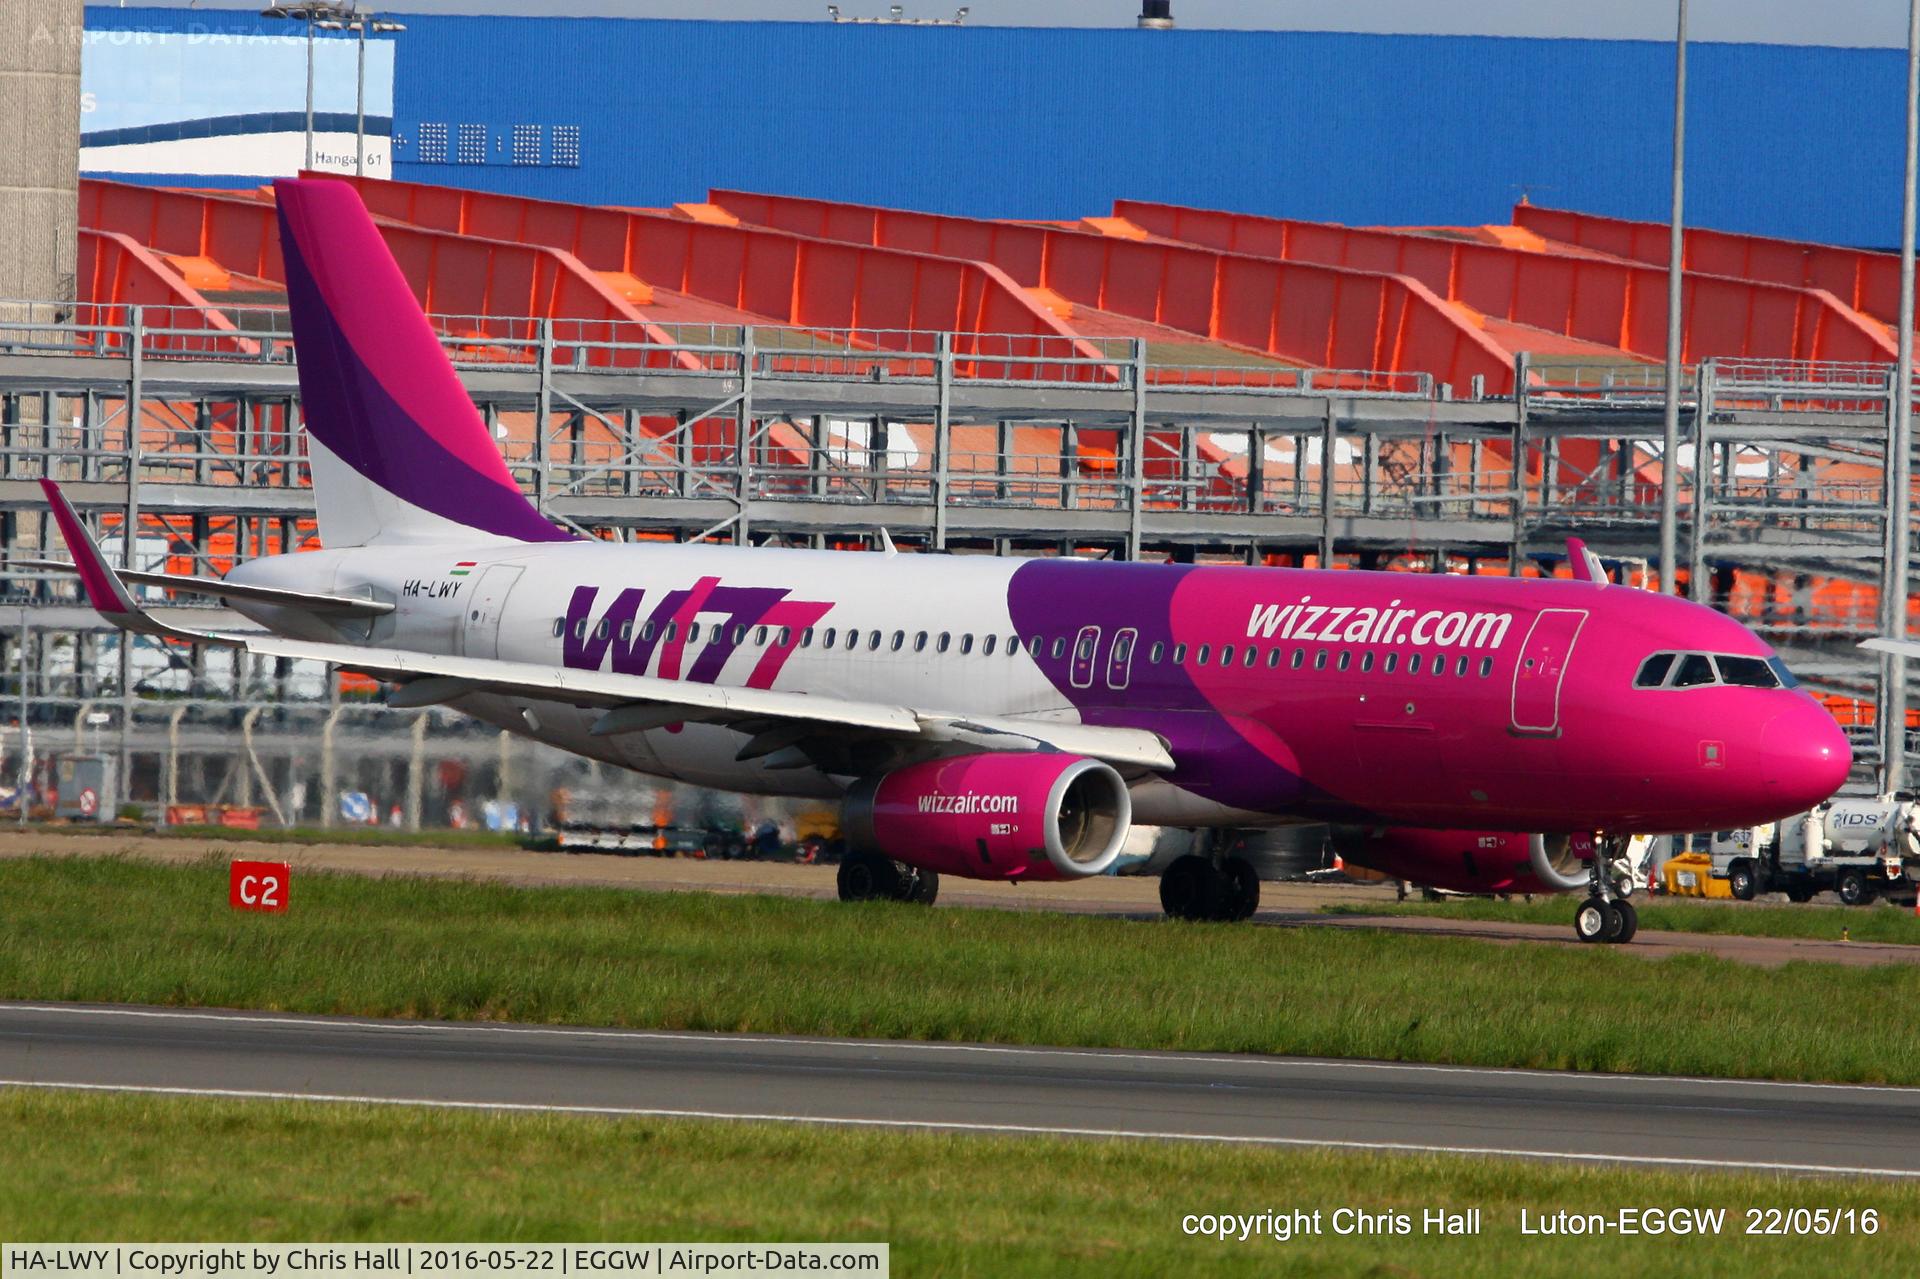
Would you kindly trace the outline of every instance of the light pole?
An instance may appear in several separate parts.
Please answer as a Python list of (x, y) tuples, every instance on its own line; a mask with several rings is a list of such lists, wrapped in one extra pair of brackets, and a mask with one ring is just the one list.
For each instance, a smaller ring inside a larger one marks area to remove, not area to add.
[(314, 162), (314, 35), (316, 24), (324, 24), (324, 20), (336, 20), (352, 12), (349, 7), (334, 0), (313, 0), (309, 3), (270, 6), (260, 11), (261, 17), (300, 20), (306, 23), (305, 168), (311, 169)]
[[(1661, 586), (1665, 593), (1677, 594), (1679, 403), (1682, 375), (1682, 313), (1684, 139), (1688, 0), (1678, 0), (1668, 281), (1668, 291), (1660, 519)], [(1702, 596), (1700, 583), (1693, 583), (1691, 592), (1696, 600)], [(1694, 501), (1703, 500), (1696, 480)]]
[(356, 135), (356, 176), (364, 176), (366, 38), (370, 29), (374, 34), (395, 33), (407, 30), (404, 24), (380, 17), (371, 10), (362, 12), (356, 6), (351, 16), (345, 19), (328, 19), (317, 23), (324, 30), (353, 30), (357, 36)]
[[(1916, 148), (1920, 146), (1920, 0), (1910, 0), (1903, 167), (1900, 290), (1897, 357), (1885, 479), (1887, 490), (1886, 569), (1883, 577), (1881, 633), (1895, 640), (1906, 639), (1908, 602), (1915, 284)], [(1907, 686), (1905, 657), (1894, 653), (1884, 659), (1880, 713), (1883, 793), (1901, 790), (1905, 783)]]

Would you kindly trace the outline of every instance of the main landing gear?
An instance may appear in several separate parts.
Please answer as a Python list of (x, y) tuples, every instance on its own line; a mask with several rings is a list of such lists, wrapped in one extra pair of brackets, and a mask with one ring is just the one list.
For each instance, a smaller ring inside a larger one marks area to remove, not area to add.
[(850, 849), (842, 859), (837, 877), (838, 896), (843, 901), (889, 900), (929, 905), (935, 901), (940, 886), (937, 872), (915, 867), (870, 851)]
[(1190, 853), (1177, 858), (1161, 876), (1160, 897), (1164, 911), (1169, 917), (1196, 921), (1237, 922), (1251, 917), (1259, 907), (1260, 881), (1253, 865), (1243, 857), (1227, 853), (1217, 845), (1204, 853)]
[(1630, 862), (1625, 858), (1626, 840), (1609, 836), (1596, 839), (1590, 870), (1590, 894), (1577, 910), (1574, 923), (1576, 936), (1581, 942), (1624, 944), (1632, 939), (1638, 928), (1637, 910), (1628, 899), (1634, 884)]

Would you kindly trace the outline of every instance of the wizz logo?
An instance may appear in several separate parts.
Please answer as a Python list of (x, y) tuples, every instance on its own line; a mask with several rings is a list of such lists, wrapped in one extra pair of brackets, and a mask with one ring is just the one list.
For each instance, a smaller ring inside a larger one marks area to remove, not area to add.
[[(601, 588), (576, 586), (564, 617), (562, 664), (569, 668), (591, 670), (610, 669), (616, 674), (648, 675), (706, 683), (717, 683), (729, 660), (740, 649), (759, 652), (759, 659), (744, 682), (747, 688), (770, 688), (799, 644), (801, 635), (831, 609), (831, 603), (793, 600), (786, 588), (724, 586), (718, 577), (702, 577), (687, 589), (663, 592), (643, 621), (640, 614), (647, 593), (641, 588), (623, 588), (597, 617), (594, 612)], [(763, 648), (755, 642), (755, 627), (769, 627), (768, 641)], [(697, 622), (703, 627), (697, 642), (689, 644), (688, 637)]]

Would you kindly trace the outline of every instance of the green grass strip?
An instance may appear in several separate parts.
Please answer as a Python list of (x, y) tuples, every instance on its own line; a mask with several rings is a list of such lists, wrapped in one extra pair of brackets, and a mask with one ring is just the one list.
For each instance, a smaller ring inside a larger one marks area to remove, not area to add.
[(224, 864), (169, 866), (126, 859), (34, 858), (0, 863), (0, 998), (119, 1002), (371, 1015), (1010, 1043), (1280, 1053), (1488, 1065), (1920, 1084), (1920, 1034), (1910, 1013), (1919, 979), (1911, 966), (1848, 967), (1801, 963), (1770, 970), (1691, 953), (1656, 962), (1609, 947), (1548, 947), (1334, 929), (1204, 925), (1009, 911), (945, 910), (752, 896), (513, 886), (487, 882), (297, 873), (285, 916), (229, 911)]
[[(1635, 898), (1640, 929), (1770, 938), (1840, 941), (1845, 929), (1851, 941), (1920, 945), (1920, 918), (1910, 910), (1879, 904), (1866, 908), (1822, 904), (1784, 905), (1745, 902), (1716, 904), (1685, 900)], [(1570, 929), (1575, 901), (1571, 896), (1530, 901), (1466, 898), (1429, 902), (1325, 905), (1321, 913), (1354, 916), (1398, 915), (1554, 925)]]
[(207, 824), (133, 829), (79, 825), (66, 826), (44, 825), (32, 828), (35, 834), (74, 837), (109, 838), (118, 833), (132, 833), (140, 836), (231, 843), (385, 846), (451, 848), (512, 848), (520, 845), (521, 839), (516, 833), (479, 830), (409, 830), (359, 825), (334, 828), (307, 827), (250, 829)]
[[(1627, 1170), (1547, 1163), (1135, 1142), (996, 1137), (310, 1104), (0, 1092), (7, 1158), (0, 1161), (0, 1238), (75, 1240), (869, 1241), (890, 1243), (896, 1276), (1310, 1275), (1584, 1276), (1602, 1274), (1769, 1276), (1911, 1274), (1920, 1268), (1920, 1184)], [(1613, 1212), (1627, 1206), (1726, 1208), (1726, 1230), (1717, 1236), (1523, 1237), (1519, 1212)], [(1746, 1209), (1775, 1206), (1872, 1209), (1878, 1233), (1795, 1238), (1744, 1235)], [(1228, 1241), (1183, 1234), (1185, 1214), (1319, 1210), (1324, 1234)], [(1340, 1207), (1406, 1215), (1413, 1233), (1335, 1236), (1331, 1217)], [(1465, 1238), (1422, 1233), (1426, 1210), (1482, 1209), (1482, 1232)]]

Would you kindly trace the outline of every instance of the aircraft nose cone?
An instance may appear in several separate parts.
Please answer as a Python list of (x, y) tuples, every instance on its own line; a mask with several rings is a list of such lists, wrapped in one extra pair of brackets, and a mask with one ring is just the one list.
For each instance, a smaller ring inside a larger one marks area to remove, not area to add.
[(1850, 743), (1830, 713), (1809, 698), (1801, 705), (1777, 714), (1763, 729), (1759, 743), (1762, 777), (1772, 796), (1789, 804), (1794, 809), (1809, 808), (1832, 797), (1846, 780), (1852, 761)]

